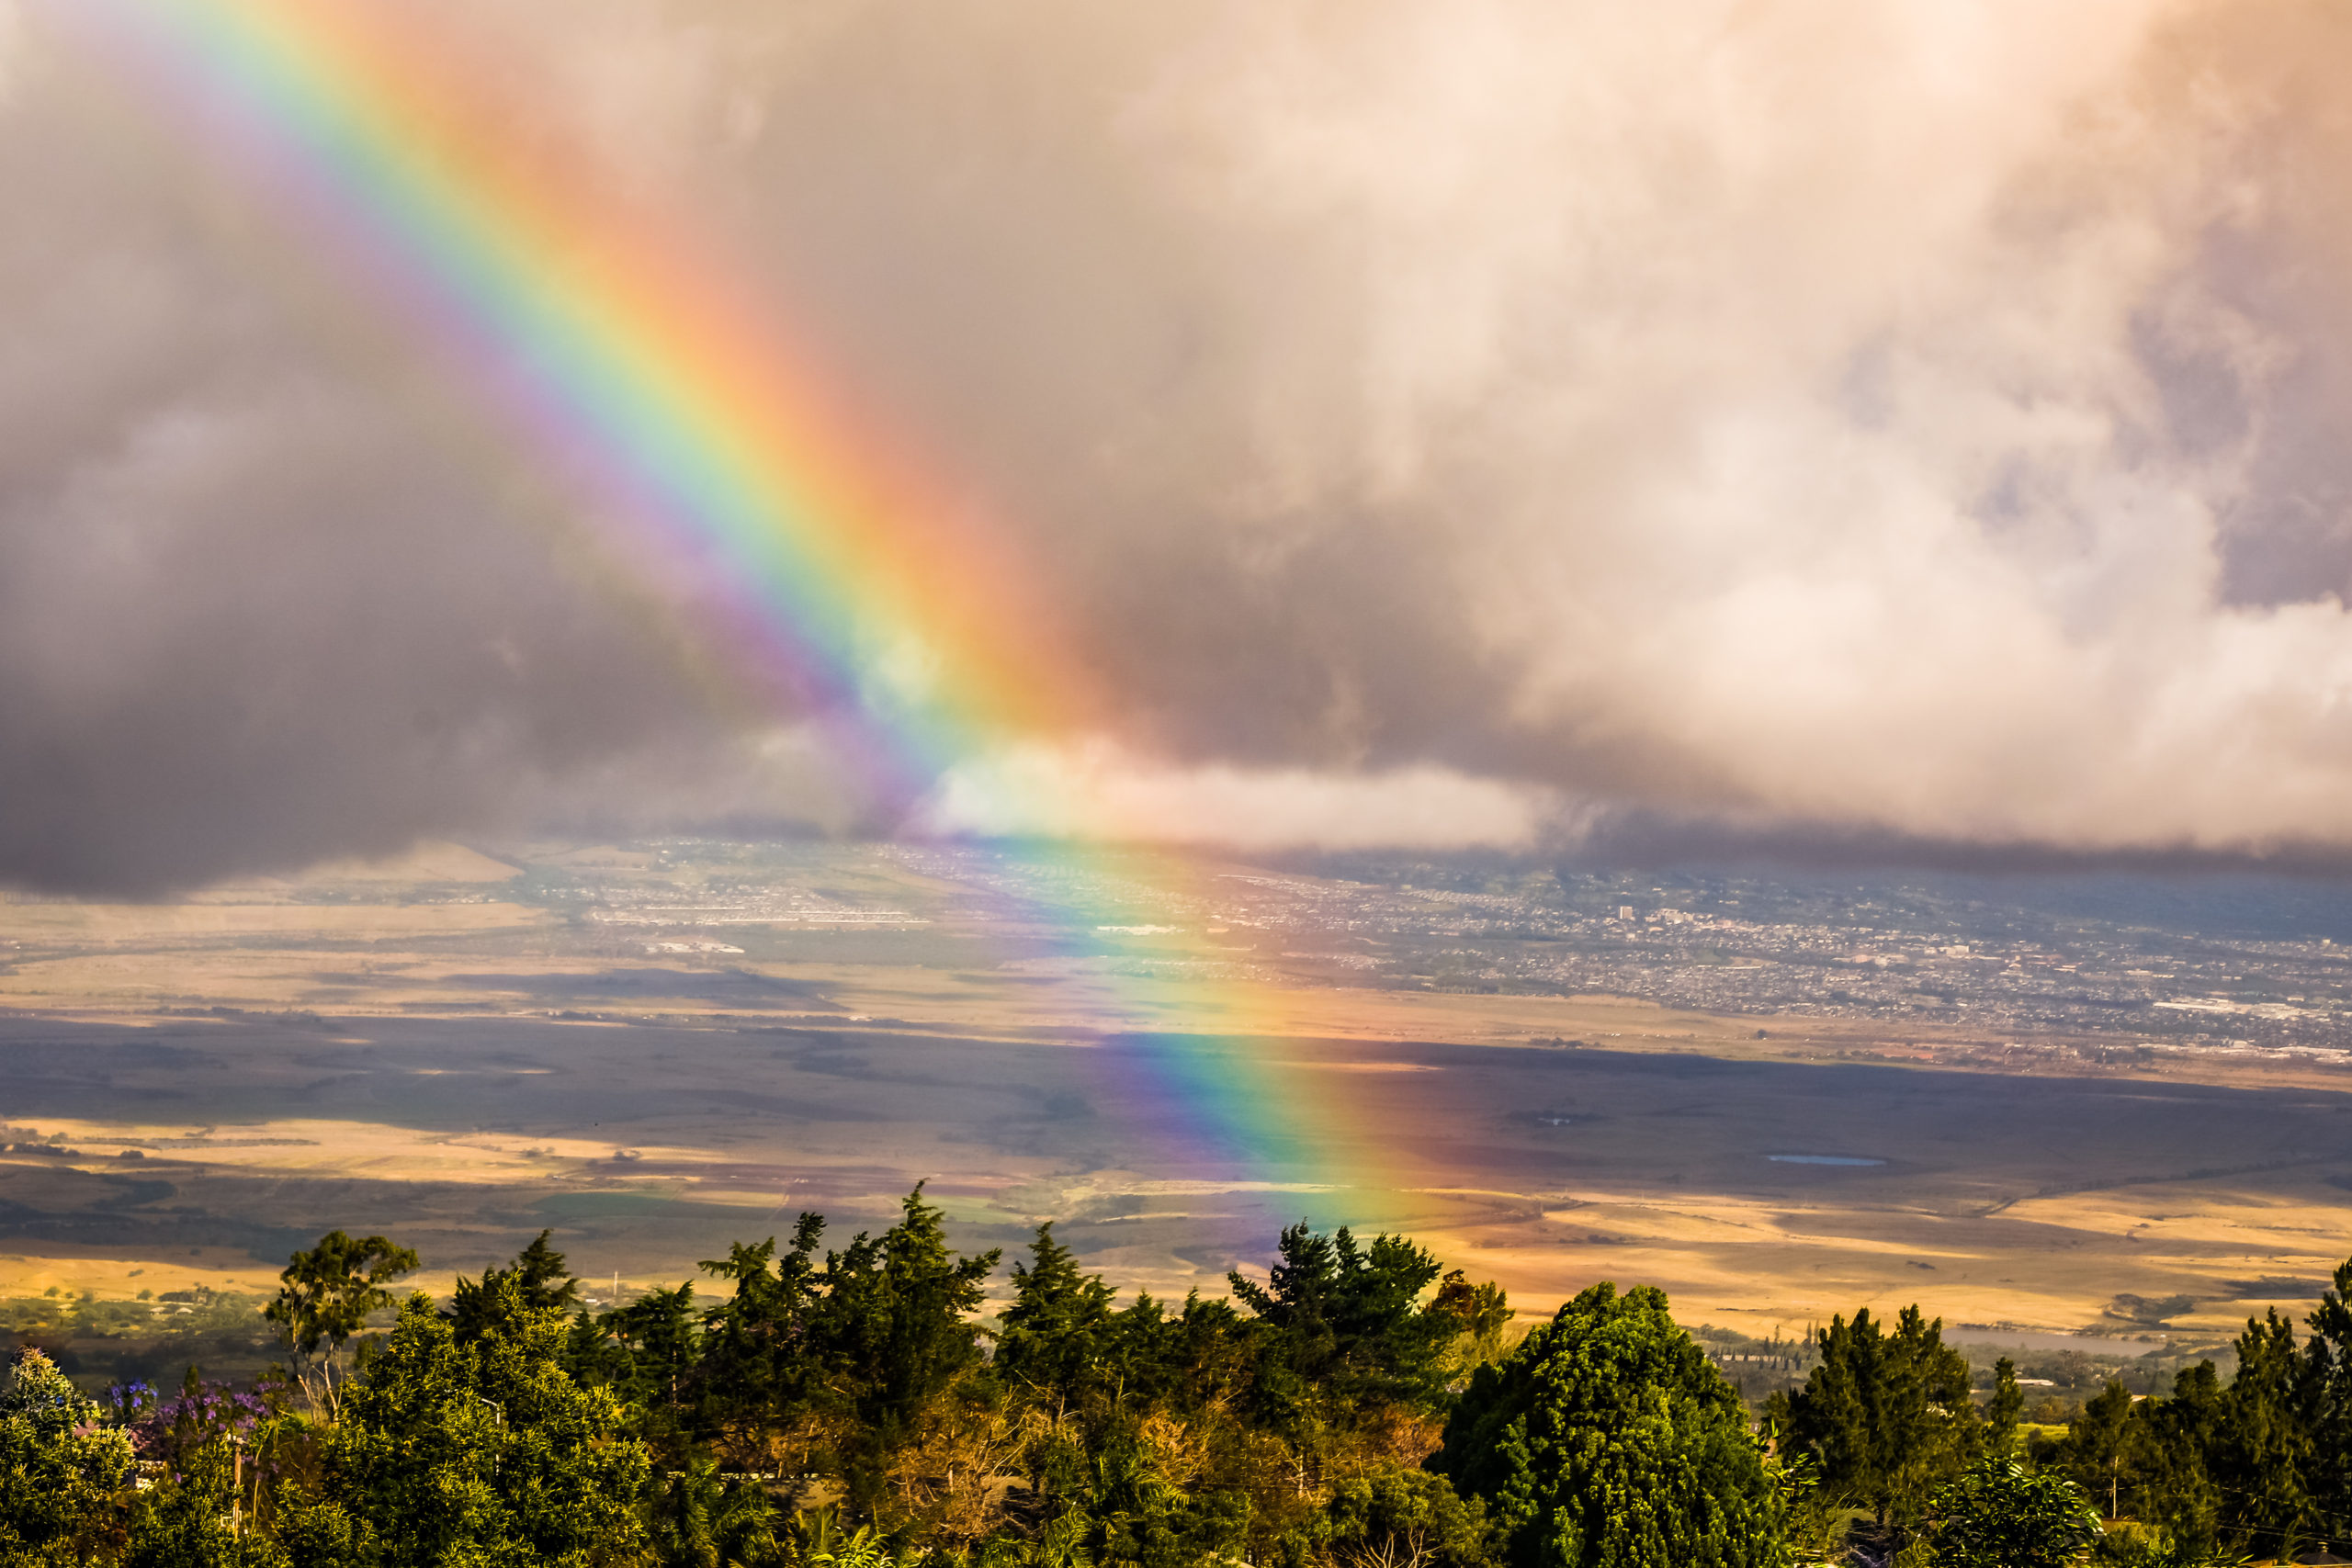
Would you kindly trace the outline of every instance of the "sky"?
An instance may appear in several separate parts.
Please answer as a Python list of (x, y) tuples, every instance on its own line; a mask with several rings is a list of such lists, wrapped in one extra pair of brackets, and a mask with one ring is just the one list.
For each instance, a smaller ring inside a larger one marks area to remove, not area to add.
[(1892, 859), (2342, 862), (2352, 846), (2352, 276), (2351, 12), (2315, 2), (1671, 0), (1638, 7), (1549, 0), (1203, 0), (1177, 7), (998, 0), (401, 0), (401, 25), (447, 32), (495, 66), (513, 127), (678, 215), (861, 412), (997, 541), (1103, 700), (1076, 729), (1018, 736), (956, 761), (912, 802), (868, 799), (788, 695), (736, 680), (694, 607), (603, 547), (577, 497), (400, 337), (367, 285), (306, 248), (265, 186), (158, 121), (133, 85), (57, 28), (55, 0), (0, 0), (0, 882), (73, 891), (151, 892), (449, 834), (700, 829), (1078, 835), (1271, 850), (1865, 845)]

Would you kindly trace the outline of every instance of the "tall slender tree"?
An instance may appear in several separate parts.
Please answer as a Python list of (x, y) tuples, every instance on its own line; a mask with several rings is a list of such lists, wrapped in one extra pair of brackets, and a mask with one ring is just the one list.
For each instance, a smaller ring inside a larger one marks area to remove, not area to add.
[(361, 1330), (370, 1314), (392, 1304), (394, 1298), (387, 1286), (419, 1268), (417, 1253), (377, 1235), (356, 1239), (338, 1228), (323, 1236), (313, 1249), (295, 1253), (281, 1274), (281, 1288), (265, 1310), (265, 1318), (278, 1325), (285, 1341), (297, 1357), (298, 1378), (314, 1406), (333, 1415), (340, 1409), (342, 1347)]

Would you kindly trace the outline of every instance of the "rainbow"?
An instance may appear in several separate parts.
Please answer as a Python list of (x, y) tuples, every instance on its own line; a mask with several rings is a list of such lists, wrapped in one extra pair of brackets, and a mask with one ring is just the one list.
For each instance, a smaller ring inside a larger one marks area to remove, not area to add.
[[(843, 407), (831, 381), (674, 214), (649, 210), (593, 159), (523, 134), (481, 64), (390, 0), (48, 0), (40, 12), (209, 160), (264, 194), (303, 254), (410, 346), (419, 345), (537, 462), (551, 465), (578, 490), (606, 556), (658, 584), (662, 604), (692, 605), (697, 633), (818, 717), (874, 791), (911, 803), (956, 761), (1028, 739), (1080, 734), (1103, 704), (1058, 636), (1040, 588), (976, 514)], [(1139, 1007), (1104, 1022), (1120, 1053), (1142, 1064), (1192, 1166), (1270, 1183), (1340, 1174), (1295, 1084), (1232, 1043), (1132, 1030)], [(1062, 889), (1049, 899), (1067, 931), (1130, 926), (1151, 918), (1118, 888), (1136, 878), (1132, 861), (1073, 843), (1045, 851)], [(1228, 1034), (1247, 1037), (1266, 1009), (1232, 984), (1212, 1007)], [(1155, 897), (1189, 874), (1163, 856)]]

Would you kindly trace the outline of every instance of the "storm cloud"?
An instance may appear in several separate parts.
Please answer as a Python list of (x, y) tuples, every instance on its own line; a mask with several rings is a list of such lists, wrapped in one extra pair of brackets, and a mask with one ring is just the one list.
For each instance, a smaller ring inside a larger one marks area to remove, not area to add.
[[(1655, 834), (2060, 855), (2337, 857), (2352, 836), (2352, 117), (2336, 92), (2352, 22), (2330, 4), (1717, 2), (1626, 6), (1291, 0), (1144, 8), (1046, 0), (408, 2), (402, 13), (505, 53), (519, 116), (696, 215), (798, 334), (1000, 525), (1116, 700), (1103, 731), (973, 760), (915, 814), (923, 830), (1085, 830), (1253, 845), (1617, 841)], [(458, 389), (379, 342), (365, 289), (289, 254), (268, 192), (191, 152), (25, 5), (0, 51), (0, 878), (62, 887), (156, 887), (458, 832), (582, 819), (656, 826), (747, 817), (847, 831), (868, 818), (789, 713), (730, 689), (692, 624), (607, 559), (561, 486), (481, 429)]]

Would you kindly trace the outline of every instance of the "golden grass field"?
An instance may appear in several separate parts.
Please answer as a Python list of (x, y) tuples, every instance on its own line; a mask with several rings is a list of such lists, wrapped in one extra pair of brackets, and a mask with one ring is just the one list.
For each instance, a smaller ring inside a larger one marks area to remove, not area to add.
[[(497, 1259), (546, 1224), (592, 1280), (677, 1280), (730, 1239), (765, 1236), (812, 1207), (853, 1228), (876, 1223), (917, 1178), (949, 1204), (966, 1246), (1013, 1246), (1043, 1218), (1118, 1284), (1176, 1292), (1263, 1257), (1288, 1218), (1408, 1231), (1532, 1311), (1599, 1278), (1664, 1284), (1686, 1321), (1795, 1331), (1833, 1313), (1919, 1302), (1954, 1324), (2120, 1330), (2116, 1298), (2191, 1298), (2169, 1331), (2213, 1338), (2269, 1303), (2298, 1308), (2352, 1247), (2352, 1077), (2311, 1057), (2102, 1058), (2099, 1039), (1983, 1040), (1960, 1030), (1680, 1013), (1615, 998), (1443, 995), (1334, 987), (1235, 948), (1247, 986), (1009, 963), (998, 936), (956, 921), (953, 888), (893, 863), (843, 853), (811, 863), (808, 897), (876, 919), (620, 923), (581, 917), (503, 860), (438, 845), (405, 861), (220, 887), (174, 904), (0, 903), (0, 1295), (203, 1284), (261, 1291), (289, 1247), (334, 1224), (416, 1244), (439, 1276)], [(1199, 1038), (1191, 1050), (1247, 1054), (1318, 1143), (1239, 1175), (1204, 1161), (1159, 1097), (1138, 1029)], [(533, 858), (533, 875), (652, 877), (642, 852), (583, 851)], [(1871, 1166), (1792, 1165), (1772, 1155), (1873, 1159)]]

